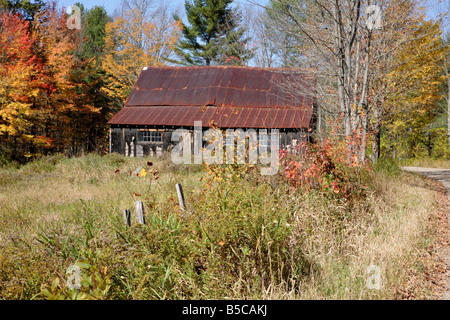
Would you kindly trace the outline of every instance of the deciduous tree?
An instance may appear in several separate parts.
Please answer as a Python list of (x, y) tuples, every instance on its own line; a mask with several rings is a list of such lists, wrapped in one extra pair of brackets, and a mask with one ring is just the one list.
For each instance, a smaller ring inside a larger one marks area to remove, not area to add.
[(121, 15), (116, 17), (114, 21), (106, 24), (105, 53), (102, 64), (103, 68), (107, 74), (107, 83), (104, 88), (104, 92), (116, 100), (118, 107), (122, 106), (130, 93), (133, 86), (143, 66), (158, 65), (164, 65), (171, 52), (178, 40), (181, 31), (181, 27), (180, 23), (173, 20), (167, 21), (163, 24), (159, 23), (163, 20), (152, 17), (144, 6), (138, 6), (130, 7), (128, 6), (123, 8)]
[(33, 52), (33, 48), (35, 40), (29, 30), (29, 22), (25, 21), (19, 14), (13, 14), (6, 12), (0, 14), (0, 137), (1, 145), (0, 152), (6, 153), (10, 158), (19, 159), (21, 155), (26, 155), (27, 151), (24, 147), (25, 144), (36, 142), (36, 136), (32, 134), (30, 129), (33, 118), (33, 101), (36, 97), (38, 93), (36, 82), (37, 71), (35, 67), (38, 59)]

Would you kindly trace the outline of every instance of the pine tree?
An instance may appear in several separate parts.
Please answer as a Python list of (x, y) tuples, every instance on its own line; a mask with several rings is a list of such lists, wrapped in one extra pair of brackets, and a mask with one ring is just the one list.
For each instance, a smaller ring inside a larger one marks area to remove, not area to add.
[(85, 58), (91, 58), (95, 57), (97, 60), (103, 52), (104, 46), (105, 45), (106, 25), (109, 22), (113, 20), (108, 17), (106, 10), (102, 7), (96, 6), (86, 12), (83, 16), (83, 42), (82, 53)]
[[(204, 65), (208, 66), (213, 63), (220, 64), (242, 64), (250, 59), (252, 55), (252, 51), (245, 48), (248, 39), (242, 39), (244, 29), (239, 27), (240, 15), (236, 9), (231, 8), (232, 0), (194, 0), (194, 3), (187, 0), (185, 4), (186, 15), (190, 26), (183, 24), (183, 39), (181, 39), (176, 50), (178, 55), (182, 58), (181, 63), (191, 65)], [(174, 16), (175, 20), (180, 21), (180, 17)]]
[(26, 0), (0, 0), (0, 11), (7, 11), (13, 14), (18, 13), (27, 20), (31, 21), (34, 19), (34, 15), (44, 6), (44, 0), (32, 0), (34, 1)]

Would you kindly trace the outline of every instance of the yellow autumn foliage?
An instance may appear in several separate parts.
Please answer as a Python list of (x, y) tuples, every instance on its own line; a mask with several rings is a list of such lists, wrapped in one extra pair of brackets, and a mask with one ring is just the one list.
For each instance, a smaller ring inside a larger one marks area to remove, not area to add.
[(410, 41), (405, 42), (396, 52), (394, 59), (396, 63), (384, 79), (392, 91), (390, 98), (385, 103), (387, 111), (385, 125), (386, 138), (385, 149), (394, 150), (394, 155), (403, 157), (420, 156), (430, 148), (433, 124), (435, 117), (437, 102), (440, 96), (440, 87), (444, 81), (442, 59), (448, 48), (441, 46), (441, 33), (438, 22), (421, 20), (411, 27), (412, 31)]
[(136, 8), (129, 10), (125, 10), (122, 15), (106, 25), (105, 54), (102, 64), (103, 68), (108, 75), (107, 86), (103, 89), (105, 93), (113, 97), (118, 101), (124, 103), (130, 93), (133, 86), (136, 81), (141, 70), (145, 66), (160, 66), (166, 64), (167, 52), (174, 47), (181, 33), (181, 26), (179, 22), (172, 21), (168, 27), (160, 25), (157, 20), (146, 17), (142, 12)]

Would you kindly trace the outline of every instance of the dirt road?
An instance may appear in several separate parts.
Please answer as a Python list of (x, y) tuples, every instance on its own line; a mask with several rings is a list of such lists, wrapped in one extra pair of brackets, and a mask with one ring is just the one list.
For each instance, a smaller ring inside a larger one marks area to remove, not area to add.
[[(449, 229), (450, 227), (450, 169), (425, 168), (417, 167), (402, 167), (403, 170), (422, 174), (426, 176), (434, 179), (442, 183), (445, 188), (446, 188), (449, 201), (448, 204), (449, 208), (448, 213), (448, 217)], [(447, 286), (445, 291), (439, 300), (450, 300), (450, 248), (447, 248), (440, 253), (441, 258), (443, 259), (447, 266)]]

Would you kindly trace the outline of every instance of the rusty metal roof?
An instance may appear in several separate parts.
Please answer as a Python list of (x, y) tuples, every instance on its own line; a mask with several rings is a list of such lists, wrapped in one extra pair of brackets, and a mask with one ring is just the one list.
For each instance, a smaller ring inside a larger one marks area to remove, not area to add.
[(148, 107), (125, 107), (108, 123), (111, 125), (120, 125), (143, 126), (147, 125), (156, 126), (194, 127), (194, 121), (201, 121), (203, 127), (210, 127), (212, 123), (221, 128), (301, 128), (311, 117), (311, 111), (306, 109), (259, 108), (251, 108), (219, 107), (209, 106), (205, 107), (195, 106), (152, 106)]
[(204, 126), (208, 126), (212, 120), (218, 127), (234, 128), (307, 128), (310, 122), (313, 102), (312, 93), (313, 80), (310, 76), (299, 70), (293, 69), (238, 67), (227, 67), (147, 67), (143, 69), (123, 109), (116, 114), (108, 123), (114, 125), (193, 126), (193, 121), (202, 121)]

